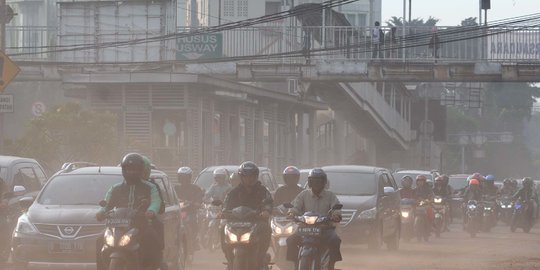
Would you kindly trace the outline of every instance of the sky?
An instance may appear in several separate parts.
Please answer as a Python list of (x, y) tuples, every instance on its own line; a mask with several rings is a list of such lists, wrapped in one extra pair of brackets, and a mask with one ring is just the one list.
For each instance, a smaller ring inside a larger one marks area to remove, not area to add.
[[(412, 18), (422, 18), (426, 19), (430, 16), (440, 19), (438, 25), (443, 26), (448, 26), (459, 25), (462, 20), (469, 17), (478, 17), (479, 13), (479, 0), (412, 0)], [(491, 0), (491, 8), (488, 12), (488, 21), (503, 19), (536, 13), (540, 13), (540, 0)], [(392, 16), (403, 17), (403, 0), (382, 0), (382, 14), (383, 22), (385, 22)], [(408, 17), (408, 7), (407, 8), (407, 19)], [(408, 5), (409, 0), (406, 1)]]

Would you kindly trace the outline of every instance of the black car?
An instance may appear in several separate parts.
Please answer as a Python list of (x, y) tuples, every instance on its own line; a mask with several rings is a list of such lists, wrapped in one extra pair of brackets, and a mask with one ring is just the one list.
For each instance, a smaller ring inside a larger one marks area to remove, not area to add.
[(335, 193), (343, 206), (342, 212), (343, 216), (339, 232), (346, 235), (343, 239), (359, 243), (367, 243), (370, 249), (379, 249), (384, 241), (389, 249), (394, 250), (398, 249), (401, 230), (401, 222), (400, 197), (397, 191), (398, 187), (389, 170), (375, 167), (346, 165), (347, 166), (329, 166), (321, 168), (327, 173), (329, 182), (329, 190)]
[[(237, 165), (225, 165), (221, 166), (211, 166), (206, 168), (202, 170), (195, 180), (194, 183), (206, 191), (214, 182), (213, 171), (218, 168), (224, 168), (228, 171), (229, 175), (237, 171), (239, 166)], [(278, 187), (278, 185), (271, 172), (268, 168), (264, 167), (259, 167), (259, 180), (269, 191), (273, 193)]]
[[(100, 208), (98, 204), (104, 198), (106, 193), (114, 184), (121, 183), (123, 179), (120, 167), (86, 167), (67, 172), (58, 173), (49, 180), (37, 197), (35, 201), (22, 199), (21, 204), (27, 203), (28, 210), (19, 218), (12, 239), (12, 258), (16, 270), (42, 268), (49, 269), (53, 268), (70, 269), (95, 269), (96, 242), (98, 237), (102, 237), (105, 226), (103, 222), (98, 222), (94, 216)], [(174, 267), (182, 256), (178, 256), (177, 238), (179, 225), (179, 204), (175, 193), (165, 173), (153, 169), (151, 176), (161, 189), (166, 208), (162, 218), (165, 226), (165, 246), (164, 256), (170, 267)]]

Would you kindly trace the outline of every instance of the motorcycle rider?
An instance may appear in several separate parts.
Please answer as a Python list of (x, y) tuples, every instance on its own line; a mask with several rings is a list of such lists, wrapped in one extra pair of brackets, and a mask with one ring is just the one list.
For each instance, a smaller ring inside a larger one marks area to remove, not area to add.
[(513, 187), (511, 179), (508, 178), (503, 181), (503, 186), (499, 189), (498, 194), (498, 196), (503, 197), (508, 196), (512, 196), (518, 191)]
[[(449, 207), (445, 208), (448, 210), (445, 214), (445, 219), (449, 219), (450, 217), (449, 213), (450, 213), (449, 202), (452, 192), (451, 188), (446, 184), (445, 179), (445, 175), (440, 175), (442, 176), (438, 176), (435, 180), (435, 184), (433, 190), (433, 192), (435, 196), (440, 196), (443, 200), (445, 202), (443, 203)], [(449, 231), (448, 224), (448, 222), (445, 222), (444, 227), (444, 231)], [(446, 178), (448, 178), (447, 175)]]
[(189, 254), (194, 250), (198, 249), (198, 244), (197, 237), (199, 234), (199, 227), (197, 215), (200, 208), (203, 202), (204, 193), (200, 187), (192, 183), (192, 178), (193, 172), (190, 167), (180, 167), (177, 172), (177, 178), (180, 185), (175, 186), (175, 190), (177, 194), (178, 199), (182, 202), (186, 202), (190, 204), (187, 212), (190, 217), (187, 225), (189, 226), (192, 233), (189, 235), (195, 237), (190, 241), (193, 247), (188, 249)]
[(533, 221), (536, 217), (537, 211), (536, 211), (538, 203), (538, 196), (534, 188), (533, 189), (534, 184), (533, 180), (531, 178), (527, 177), (523, 179), (522, 183), (523, 187), (513, 196), (513, 200), (515, 201), (519, 200), (523, 203), (532, 203), (532, 205), (528, 205), (529, 207), (528, 206), (529, 215), (533, 217)]
[(434, 195), (433, 191), (429, 186), (427, 183), (427, 177), (424, 175), (418, 175), (416, 178), (416, 187), (414, 190), (415, 197), (418, 201), (423, 200), (427, 200), (431, 201), (432, 200)]
[(298, 168), (294, 166), (289, 166), (284, 169), (283, 174), (283, 180), (286, 185), (279, 187), (276, 191), (274, 195), (274, 205), (278, 206), (284, 203), (291, 203), (296, 197), (303, 189), (298, 185), (300, 178), (300, 172)]
[(470, 200), (474, 200), (478, 202), (481, 202), (482, 198), (482, 192), (480, 188), (480, 182), (478, 179), (472, 178), (469, 180), (469, 184), (464, 193), (463, 200), (463, 204), (462, 208), (463, 214), (463, 226), (465, 229), (465, 224), (467, 224), (468, 220), (467, 221), (466, 208), (467, 204)]
[(495, 185), (495, 177), (492, 175), (487, 175), (484, 180), (482, 189), (483, 195), (491, 197), (495, 197), (497, 194), (498, 190), (496, 186)]
[[(248, 207), (254, 209), (261, 210), (260, 218), (256, 225), (255, 232), (259, 241), (258, 243), (259, 247), (258, 262), (262, 263), (270, 244), (271, 238), (271, 228), (269, 222), (270, 215), (272, 210), (273, 204), (272, 196), (265, 186), (258, 181), (259, 169), (255, 163), (250, 161), (246, 161), (239, 166), (238, 173), (241, 179), (241, 183), (230, 191), (226, 196), (223, 206), (224, 211), (229, 211), (241, 206)], [(231, 248), (224, 241), (223, 231), (222, 234), (222, 249), (228, 262), (229, 270), (232, 265), (234, 255)]]
[(399, 189), (399, 191), (401, 199), (415, 199), (415, 195), (414, 190), (412, 187), (413, 181), (412, 177), (408, 175), (406, 175), (402, 177), (401, 182), (402, 188)]
[(231, 189), (232, 188), (228, 181), (229, 174), (225, 168), (217, 168), (213, 171), (214, 183), (210, 187), (204, 196), (204, 201), (209, 203), (215, 200), (223, 201)]
[[(145, 215), (147, 219), (154, 219), (159, 212), (161, 203), (162, 203), (156, 186), (147, 181), (144, 181), (145, 173), (145, 162), (143, 156), (137, 153), (130, 153), (125, 155), (121, 163), (123, 179), (125, 180), (121, 183), (117, 184), (110, 188), (105, 197), (106, 205), (96, 213), (96, 219), (102, 222), (106, 217), (106, 213), (116, 207), (125, 207), (134, 209), (138, 208), (143, 200), (147, 200), (150, 203), (146, 210)], [(154, 241), (159, 237), (153, 226), (144, 226), (140, 228), (140, 236), (141, 252), (143, 256), (140, 261), (148, 267), (157, 268), (161, 264), (159, 241)], [(102, 248), (98, 239), (97, 254), (98, 269), (105, 269), (101, 262), (100, 254), (99, 250)]]
[[(300, 215), (306, 212), (315, 212), (321, 214), (325, 214), (329, 212), (333, 206), (340, 203), (336, 195), (325, 188), (328, 182), (326, 173), (321, 168), (313, 168), (308, 175), (308, 185), (309, 189), (303, 191), (296, 197), (292, 203), (293, 207), (289, 211), (289, 216)], [(321, 238), (322, 242), (329, 248), (330, 256), (329, 270), (334, 270), (335, 263), (342, 260), (340, 249), (341, 240), (336, 233), (335, 228), (323, 231)], [(287, 260), (297, 263), (299, 249), (299, 245), (302, 239), (297, 232), (287, 239)], [(340, 210), (332, 210), (331, 217), (334, 222), (339, 222), (342, 218)]]

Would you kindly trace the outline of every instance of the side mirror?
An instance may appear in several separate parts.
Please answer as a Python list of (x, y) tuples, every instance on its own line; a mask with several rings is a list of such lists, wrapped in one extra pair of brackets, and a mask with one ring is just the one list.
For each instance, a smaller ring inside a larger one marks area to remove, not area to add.
[(107, 203), (106, 200), (102, 200), (99, 202), (99, 206), (104, 207), (108, 204)]
[(393, 194), (397, 191), (392, 187), (384, 187), (383, 195), (386, 196), (388, 196)]
[(21, 196), (27, 193), (26, 188), (23, 186), (16, 185), (15, 187), (14, 185), (12, 196), (14, 197)]
[(342, 204), (337, 204), (333, 206), (332, 209), (333, 210), (340, 210), (344, 207), (343, 206)]
[(19, 200), (18, 202), (20, 207), (26, 211), (28, 210), (33, 203), (34, 202), (34, 198), (32, 197), (24, 197), (20, 199)]
[(220, 206), (224, 203), (220, 200), (215, 200), (210, 203), (214, 206)]
[(284, 207), (288, 209), (290, 209), (294, 207), (291, 203), (284, 203), (283, 206)]

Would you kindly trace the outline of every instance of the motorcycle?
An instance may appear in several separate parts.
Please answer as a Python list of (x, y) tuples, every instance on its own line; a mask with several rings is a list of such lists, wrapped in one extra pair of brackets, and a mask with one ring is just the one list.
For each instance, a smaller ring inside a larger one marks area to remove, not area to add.
[(483, 211), (480, 204), (475, 200), (469, 200), (467, 203), (466, 207), (466, 211), (465, 213), (466, 217), (465, 230), (469, 233), (472, 238), (476, 237), (476, 235), (480, 230), (482, 225)]
[(415, 214), (414, 207), (417, 201), (413, 199), (401, 199), (401, 232), (402, 236), (405, 241), (410, 241), (415, 235), (414, 230), (414, 226)]
[[(102, 259), (103, 264), (108, 266), (107, 270), (121, 270), (128, 269), (132, 270), (147, 269), (151, 269), (155, 267), (151, 266), (143, 267), (144, 259), (141, 255), (140, 245), (139, 240), (140, 230), (147, 226), (151, 226), (144, 215), (144, 209), (146, 209), (148, 204), (148, 200), (143, 200), (139, 209), (123, 208), (116, 208), (106, 213), (106, 228), (103, 237), (103, 246), (99, 255)], [(103, 208), (107, 203), (103, 201), (99, 203)]]
[(511, 232), (515, 232), (517, 228), (522, 228), (525, 233), (529, 233), (532, 227), (534, 222), (532, 216), (532, 212), (530, 209), (532, 202), (524, 203), (519, 200), (514, 203), (514, 210), (511, 222), (511, 227), (510, 225)]
[(201, 235), (201, 239), (205, 246), (208, 250), (213, 251), (219, 248), (221, 243), (220, 239), (219, 230), (221, 222), (218, 218), (221, 212), (221, 207), (211, 204), (206, 204), (204, 208), (204, 221), (203, 223), (207, 232), (203, 235)]
[(293, 207), (289, 204), (284, 204), (275, 208), (271, 222), (272, 236), (271, 247), (274, 253), (275, 263), (280, 269), (285, 269), (289, 268), (291, 263), (286, 260), (287, 243), (286, 242), (287, 238), (296, 232), (297, 226), (295, 222), (287, 217), (287, 210)]
[(443, 232), (448, 224), (448, 214), (449, 212), (448, 207), (445, 200), (440, 196), (435, 196), (433, 200), (434, 220), (434, 229), (436, 237), (439, 238), (441, 233)]
[(497, 217), (496, 210), (497, 205), (493, 198), (485, 198), (483, 202), (482, 201), (483, 209), (483, 219), (482, 223), (483, 227), (483, 231), (487, 232), (491, 231), (492, 228), (496, 226), (497, 221)]
[(507, 225), (510, 226), (512, 218), (513, 210), (514, 206), (512, 200), (510, 196), (505, 196), (497, 200), (499, 211), (498, 219), (503, 222)]
[(428, 212), (431, 206), (431, 202), (428, 200), (422, 200), (417, 203), (415, 210), (414, 230), (416, 237), (419, 242), (423, 240), (427, 242), (429, 239), (431, 229), (429, 223), (430, 225), (428, 214)]
[[(260, 219), (261, 210), (254, 210), (248, 207), (240, 206), (228, 211), (223, 211), (221, 217), (226, 220), (224, 231), (225, 244), (233, 251), (227, 257), (227, 264), (230, 266), (229, 269), (234, 270), (257, 270), (261, 269), (266, 270), (270, 269), (270, 257), (265, 255), (261, 263), (259, 256), (262, 252), (259, 246), (259, 240), (255, 232), (257, 225), (257, 220)], [(221, 202), (213, 202), (214, 205), (219, 205)]]
[[(293, 218), (298, 225), (297, 232), (302, 239), (298, 255), (297, 268), (299, 270), (310, 270), (314, 269), (327, 270), (330, 263), (330, 254), (328, 248), (320, 244), (320, 238), (323, 230), (332, 226), (333, 222), (329, 216), (323, 216), (317, 213), (307, 212), (301, 216), (297, 216)], [(339, 204), (332, 206), (332, 210), (341, 210), (344, 205)]]

